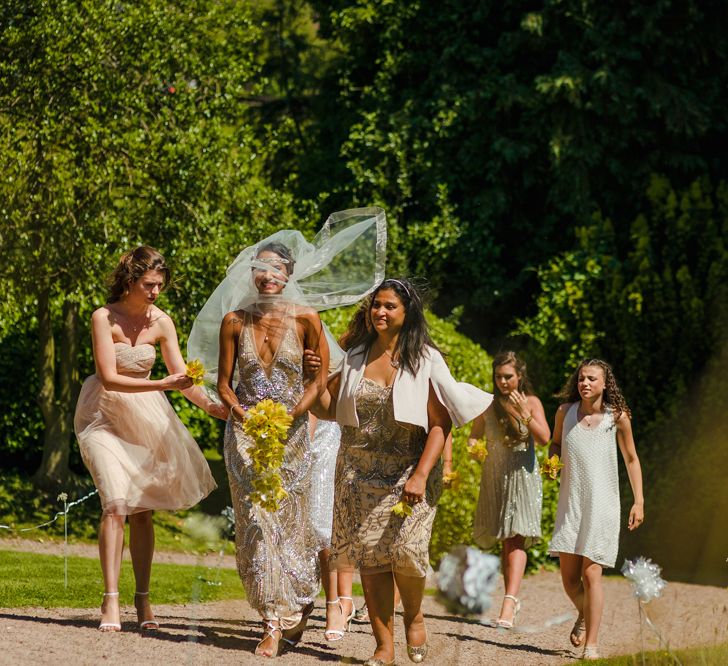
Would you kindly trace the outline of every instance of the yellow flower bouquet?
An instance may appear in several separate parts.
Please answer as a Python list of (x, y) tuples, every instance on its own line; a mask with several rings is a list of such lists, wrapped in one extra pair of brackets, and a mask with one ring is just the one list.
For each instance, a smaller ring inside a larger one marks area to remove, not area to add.
[(197, 386), (202, 385), (204, 381), (205, 369), (203, 365), (199, 359), (195, 359), (186, 363), (186, 369), (185, 374), (192, 379), (193, 385)]
[(541, 469), (541, 473), (554, 480), (558, 478), (559, 470), (564, 466), (557, 454), (553, 454), (550, 458), (546, 458), (542, 464)]
[(468, 452), (471, 457), (478, 462), (483, 463), (486, 458), (488, 454), (487, 447), (487, 443), (484, 438), (479, 440), (473, 445), (468, 445)]
[(391, 512), (395, 515), (399, 517), (405, 518), (411, 515), (413, 511), (413, 507), (408, 503), (402, 500), (392, 507)]
[(252, 462), (255, 476), (252, 482), (253, 490), (250, 496), (252, 502), (271, 512), (278, 511), (279, 502), (287, 497), (279, 471), (283, 463), (286, 439), (293, 420), (284, 405), (265, 398), (248, 411), (245, 420), (242, 424), (243, 431), (254, 441), (254, 445), (247, 450)]
[(443, 475), (443, 486), (447, 489), (453, 490), (457, 490), (461, 484), (461, 480), (460, 473), (455, 470)]

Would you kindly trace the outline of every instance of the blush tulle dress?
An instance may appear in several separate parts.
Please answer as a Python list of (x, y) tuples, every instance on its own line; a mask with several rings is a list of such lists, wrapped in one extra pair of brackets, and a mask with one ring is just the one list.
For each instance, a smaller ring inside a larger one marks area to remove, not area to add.
[[(107, 514), (126, 515), (149, 510), (178, 510), (192, 507), (214, 490), (216, 485), (202, 452), (177, 415), (162, 391), (152, 391), (132, 393), (106, 390), (98, 376), (92, 375), (85, 380), (79, 396), (74, 419), (74, 426), (82, 457), (99, 491), (103, 512)], [(117, 373), (131, 377), (148, 378), (155, 361), (157, 351), (151, 343), (132, 346), (122, 342), (115, 342)]]

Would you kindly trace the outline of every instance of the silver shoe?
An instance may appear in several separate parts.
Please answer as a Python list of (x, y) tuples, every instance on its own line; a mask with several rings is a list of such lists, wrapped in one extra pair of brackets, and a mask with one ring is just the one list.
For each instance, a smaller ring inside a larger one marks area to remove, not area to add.
[(395, 666), (395, 661), (393, 660), (389, 662), (384, 662), (382, 659), (371, 658), (364, 662), (363, 666)]

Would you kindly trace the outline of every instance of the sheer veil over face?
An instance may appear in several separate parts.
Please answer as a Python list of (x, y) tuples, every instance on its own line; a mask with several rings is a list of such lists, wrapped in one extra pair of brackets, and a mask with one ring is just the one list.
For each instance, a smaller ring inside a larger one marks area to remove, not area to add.
[[(215, 398), (214, 388), (217, 382), (217, 372), (220, 324), (226, 313), (237, 310), (260, 312), (274, 308), (293, 314), (306, 307), (317, 311), (353, 304), (365, 297), (384, 279), (386, 244), (386, 218), (383, 209), (372, 207), (335, 212), (329, 217), (311, 243), (298, 230), (282, 230), (243, 250), (228, 268), (226, 276), (207, 301), (193, 323), (187, 347), (188, 359), (201, 359), (206, 371), (205, 378), (209, 393)], [(332, 359), (343, 354), (327, 330)], [(258, 289), (264, 283), (284, 283), (283, 290)], [(283, 246), (290, 254), (290, 258), (271, 248)]]

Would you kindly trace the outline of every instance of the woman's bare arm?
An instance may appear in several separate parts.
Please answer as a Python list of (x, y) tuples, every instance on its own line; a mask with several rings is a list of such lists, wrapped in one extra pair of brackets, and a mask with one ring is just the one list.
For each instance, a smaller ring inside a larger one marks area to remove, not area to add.
[(244, 412), (232, 387), (232, 381), (234, 376), (239, 338), (242, 327), (242, 320), (237, 312), (230, 312), (223, 319), (220, 330), (219, 339), (218, 382), (217, 387), (219, 396), (225, 408), (230, 415), (241, 421), (244, 416)]
[(428, 415), (429, 429), (423, 452), (414, 471), (405, 484), (403, 491), (404, 500), (417, 502), (424, 498), (428, 476), (442, 454), (446, 438), (450, 434), (451, 426), (451, 420), (449, 414), (438, 398), (431, 384), (430, 385), (428, 401)]

